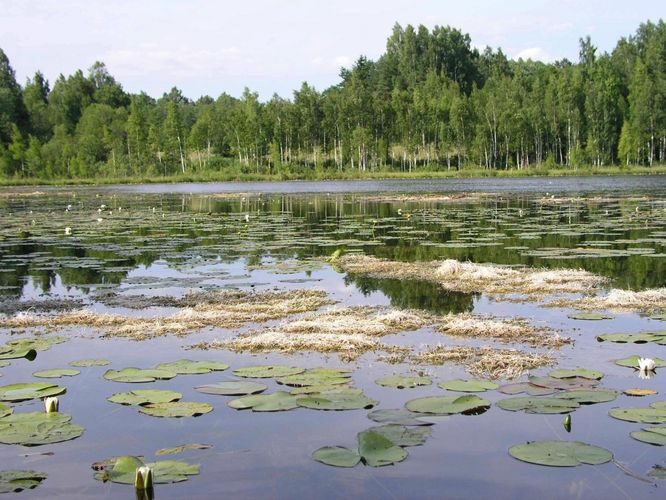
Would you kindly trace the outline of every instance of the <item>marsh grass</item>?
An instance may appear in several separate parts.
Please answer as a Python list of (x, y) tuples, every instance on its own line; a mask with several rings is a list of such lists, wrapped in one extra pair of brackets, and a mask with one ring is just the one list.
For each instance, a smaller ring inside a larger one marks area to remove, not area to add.
[(346, 255), (336, 260), (336, 264), (346, 272), (360, 274), (380, 279), (385, 278), (423, 280), (437, 283), (447, 290), (468, 293), (483, 293), (496, 296), (518, 294), (530, 299), (537, 299), (547, 295), (566, 293), (588, 294), (596, 291), (597, 287), (606, 282), (606, 278), (581, 270), (564, 269), (550, 270), (527, 268), (515, 268), (466, 262), (449, 259), (442, 262), (401, 262), (385, 260), (373, 257), (357, 255)]
[(650, 314), (656, 312), (660, 312), (666, 309), (666, 288), (659, 288), (640, 291), (613, 289), (605, 296), (585, 297), (577, 300), (565, 299), (561, 299), (549, 302), (546, 306), (553, 307), (569, 307), (581, 310), (594, 310), (601, 309), (624, 312), (634, 312)]

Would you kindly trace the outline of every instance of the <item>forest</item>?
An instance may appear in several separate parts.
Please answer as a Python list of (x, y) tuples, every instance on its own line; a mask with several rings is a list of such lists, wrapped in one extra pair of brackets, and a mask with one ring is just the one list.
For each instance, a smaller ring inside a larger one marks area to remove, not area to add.
[(620, 39), (611, 53), (599, 53), (588, 36), (580, 40), (579, 61), (560, 60), (549, 64), (527, 60), (512, 61), (499, 49), (475, 50), (468, 35), (452, 27), (394, 26), (383, 54), (375, 61), (362, 56), (349, 68), (341, 68), (339, 83), (320, 92), (305, 81), (289, 100), (276, 94), (265, 103), (247, 87), (239, 98), (223, 93), (216, 98), (204, 96), (192, 101), (174, 87), (157, 100), (144, 93), (128, 94), (101, 61), (96, 63), (85, 73), (80, 70), (68, 76), (60, 75), (51, 85), (39, 71), (20, 86), (6, 54), (0, 49), (0, 178), (5, 180), (42, 180), (182, 178), (187, 176), (281, 178), (328, 178), (377, 173), (411, 174), (474, 170), (528, 172), (537, 168), (566, 171), (615, 165), (627, 171), (666, 163), (666, 24), (661, 20), (641, 24), (633, 35)]

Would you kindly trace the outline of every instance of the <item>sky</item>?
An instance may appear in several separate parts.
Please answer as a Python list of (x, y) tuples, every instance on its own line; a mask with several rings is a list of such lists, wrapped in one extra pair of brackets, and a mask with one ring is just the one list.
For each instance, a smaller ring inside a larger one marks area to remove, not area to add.
[(547, 62), (565, 58), (577, 62), (579, 38), (590, 35), (599, 52), (611, 51), (620, 38), (632, 35), (641, 22), (666, 18), (666, 3), (662, 0), (341, 0), (187, 0), (0, 0), (0, 46), (7, 55), (21, 85), (39, 69), (52, 84), (59, 74), (69, 75), (78, 69), (86, 71), (97, 60), (104, 62), (112, 75), (130, 92), (144, 91), (157, 98), (175, 85), (193, 100), (205, 94), (216, 97), (225, 92), (238, 97), (246, 86), (266, 100), (275, 92), (286, 98), (305, 81), (321, 90), (339, 82), (340, 67), (349, 67), (362, 55), (375, 60), (384, 52), (386, 40), (396, 22), (402, 25), (451, 26), (469, 34), (474, 47), (500, 47), (511, 58), (530, 58)]

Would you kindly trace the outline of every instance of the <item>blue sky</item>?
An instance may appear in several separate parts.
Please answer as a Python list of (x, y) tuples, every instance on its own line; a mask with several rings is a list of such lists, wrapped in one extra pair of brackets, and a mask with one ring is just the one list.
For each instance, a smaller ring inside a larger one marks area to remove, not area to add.
[(578, 60), (578, 39), (589, 34), (600, 51), (611, 51), (620, 37), (633, 34), (640, 23), (666, 17), (666, 3), (658, 0), (558, 0), (463, 0), (328, 0), (258, 0), (228, 1), (200, 0), (0, 0), (0, 46), (7, 54), (21, 84), (39, 68), (52, 83), (60, 73), (67, 75), (80, 68), (86, 71), (97, 59), (105, 62), (110, 72), (130, 92), (144, 91), (157, 97), (175, 85), (191, 98), (206, 94), (216, 97), (223, 92), (239, 95), (245, 85), (267, 99), (275, 92), (286, 97), (305, 80), (321, 90), (338, 82), (339, 67), (351, 65), (361, 54), (375, 60), (382, 52), (394, 23), (432, 26), (449, 25), (470, 34), (474, 46), (500, 48), (508, 55), (550, 61), (563, 58)]

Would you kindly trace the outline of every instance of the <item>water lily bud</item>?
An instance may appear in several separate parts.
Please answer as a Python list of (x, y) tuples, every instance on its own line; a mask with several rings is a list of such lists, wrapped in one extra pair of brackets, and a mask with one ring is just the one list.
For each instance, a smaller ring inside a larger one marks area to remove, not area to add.
[(563, 426), (567, 432), (571, 432), (571, 415), (567, 415), (564, 420), (563, 422)]
[(57, 413), (59, 409), (59, 402), (57, 397), (48, 397), (44, 399), (44, 401), (45, 409), (46, 413)]
[(152, 475), (152, 471), (149, 467), (144, 465), (136, 469), (135, 478), (135, 488), (140, 490), (152, 488), (153, 480)]

